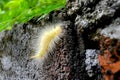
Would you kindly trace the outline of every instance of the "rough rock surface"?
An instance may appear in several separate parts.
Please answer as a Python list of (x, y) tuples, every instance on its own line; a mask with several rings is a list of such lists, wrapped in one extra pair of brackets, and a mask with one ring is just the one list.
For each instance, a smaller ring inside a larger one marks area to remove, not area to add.
[[(99, 50), (91, 49), (87, 49), (85, 53), (86, 57), (85, 63), (86, 65), (86, 70), (89, 76), (92, 77), (90, 76), (94, 76), (98, 74), (99, 74), (100, 71), (97, 69), (101, 68), (99, 67), (98, 54), (101, 52)], [(95, 69), (96, 69), (96, 70), (95, 71)]]
[[(85, 68), (89, 66), (87, 65), (86, 67), (86, 63), (85, 61), (87, 60), (85, 52), (88, 49), (98, 49), (99, 51), (99, 42), (95, 41), (99, 36), (98, 34), (103, 28), (111, 26), (111, 27), (115, 28), (119, 26), (120, 20), (120, 0), (68, 0), (65, 8), (61, 9), (62, 10), (54, 11), (52, 12), (43, 19), (39, 20), (37, 20), (37, 18), (31, 20), (27, 23), (18, 25), (15, 25), (13, 29), (9, 31), (5, 31), (0, 33), (0, 80), (102, 80), (103, 78), (98, 65), (97, 73), (94, 69), (91, 69), (93, 75), (89, 75), (89, 71)], [(60, 23), (58, 22), (63, 22), (64, 35), (59, 42), (56, 47), (52, 54), (46, 59), (42, 62), (38, 60), (32, 59), (30, 59), (30, 56), (33, 55), (34, 51), (32, 44), (36, 44), (34, 40), (36, 39), (39, 32), (46, 25), (54, 24), (55, 23)], [(96, 55), (92, 58), (96, 59)], [(116, 26), (115, 23), (119, 23)], [(113, 34), (116, 33), (113, 30)], [(108, 33), (110, 32), (109, 30)]]

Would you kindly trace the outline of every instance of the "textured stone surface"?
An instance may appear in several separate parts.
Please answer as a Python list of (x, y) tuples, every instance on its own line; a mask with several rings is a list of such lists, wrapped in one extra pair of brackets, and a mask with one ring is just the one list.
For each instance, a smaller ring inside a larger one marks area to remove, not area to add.
[(101, 30), (101, 35), (103, 35), (107, 37), (110, 37), (112, 39), (120, 39), (120, 34), (119, 36), (120, 32), (120, 18), (118, 18), (112, 21), (112, 24), (111, 24), (107, 27)]
[[(89, 69), (90, 71), (92, 70), (91, 74), (95, 74), (91, 77), (88, 73), (88, 69), (86, 71), (86, 62), (84, 62), (88, 59), (86, 57), (85, 50), (90, 49), (99, 49), (99, 42), (95, 41), (97, 36), (99, 38), (98, 32), (104, 30), (108, 30), (109, 36), (112, 36), (111, 33), (107, 27), (113, 27), (110, 29), (116, 30), (115, 27), (116, 29), (119, 25), (120, 21), (119, 19), (120, 15), (120, 0), (68, 0), (66, 7), (60, 10), (52, 12), (43, 19), (39, 20), (35, 18), (31, 20), (27, 23), (25, 24), (15, 25), (13, 29), (9, 31), (5, 31), (0, 33), (0, 80), (103, 80), (102, 75), (99, 68), (97, 72), (95, 71), (98, 69)], [(59, 43), (55, 44), (57, 45), (54, 51), (43, 62), (38, 60), (30, 59), (30, 57), (34, 52), (34, 48), (32, 44), (36, 44), (35, 40), (37, 37), (39, 32), (45, 25), (49, 26), (50, 24), (59, 23), (59, 22), (63, 22), (64, 35), (61, 39)], [(96, 59), (96, 56), (93, 56), (93, 59)], [(113, 31), (113, 33), (117, 33), (115, 32)], [(5, 65), (10, 64), (7, 66)]]
[(120, 66), (119, 68), (120, 62), (120, 44), (119, 40), (118, 40), (114, 38), (115, 39), (110, 39), (109, 37), (101, 36), (100, 43), (100, 51), (101, 51), (98, 58), (99, 58), (100, 65), (102, 70), (101, 70), (104, 75), (104, 79), (107, 80), (119, 80), (120, 78)]
[[(86, 64), (86, 70), (89, 76), (91, 77), (97, 74), (99, 74), (97, 73), (97, 70), (99, 73), (100, 67), (99, 67), (98, 55), (100, 52), (99, 50), (92, 50), (92, 49), (88, 49), (86, 50), (85, 55), (86, 55), (85, 65)], [(93, 72), (96, 71), (96, 72)], [(96, 70), (95, 70), (96, 69)]]

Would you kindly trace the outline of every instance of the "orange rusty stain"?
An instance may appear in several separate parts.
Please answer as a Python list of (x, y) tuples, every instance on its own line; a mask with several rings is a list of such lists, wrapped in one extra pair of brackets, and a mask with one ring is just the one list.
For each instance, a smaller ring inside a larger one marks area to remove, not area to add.
[(120, 80), (120, 41), (119, 41), (115, 39), (111, 39), (107, 37), (101, 36), (100, 41), (100, 49), (101, 53), (98, 57), (101, 68), (101, 72), (103, 73), (104, 77), (105, 80)]

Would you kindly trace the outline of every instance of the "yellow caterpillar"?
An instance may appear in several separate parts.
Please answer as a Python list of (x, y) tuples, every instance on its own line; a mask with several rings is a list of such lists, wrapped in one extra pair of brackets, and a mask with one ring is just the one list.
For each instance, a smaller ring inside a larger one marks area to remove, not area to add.
[(39, 58), (40, 59), (45, 57), (45, 55), (53, 49), (55, 45), (55, 42), (59, 40), (59, 37), (62, 31), (61, 24), (57, 24), (59, 25), (56, 25), (53, 27), (49, 29), (46, 29), (42, 31), (42, 35), (40, 36), (40, 40), (37, 42), (40, 42), (36, 44), (39, 44), (39, 47), (36, 53), (37, 54), (31, 57), (32, 58)]

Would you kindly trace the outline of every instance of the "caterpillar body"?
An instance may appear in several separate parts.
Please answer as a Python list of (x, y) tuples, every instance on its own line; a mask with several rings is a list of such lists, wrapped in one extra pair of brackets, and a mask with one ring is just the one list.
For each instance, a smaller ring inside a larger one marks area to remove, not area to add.
[(62, 29), (61, 24), (58, 24), (53, 27), (47, 29), (47, 28), (42, 30), (42, 33), (40, 34), (42, 34), (39, 39), (38, 38), (37, 44), (39, 44), (39, 45), (36, 51), (36, 54), (30, 58), (36, 58), (40, 59), (44, 58), (47, 54), (48, 53), (53, 50), (54, 46), (55, 48), (55, 43), (61, 38), (59, 38), (62, 32)]

